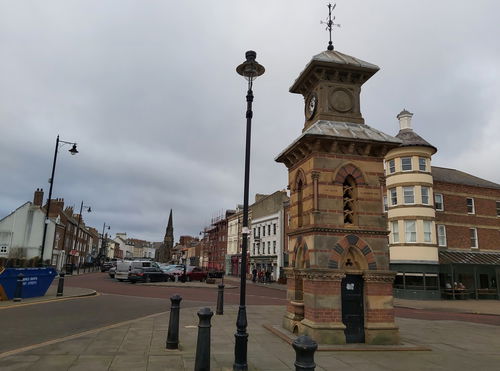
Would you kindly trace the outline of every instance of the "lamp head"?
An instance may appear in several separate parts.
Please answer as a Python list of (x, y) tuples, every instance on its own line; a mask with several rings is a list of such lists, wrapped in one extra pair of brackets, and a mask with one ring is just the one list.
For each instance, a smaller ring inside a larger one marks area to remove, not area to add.
[(246, 61), (239, 65), (236, 69), (237, 73), (244, 77), (249, 81), (253, 81), (259, 76), (260, 76), (265, 72), (265, 68), (261, 65), (255, 60), (256, 56), (256, 51), (248, 51), (245, 53)]
[(76, 143), (74, 143), (72, 147), (69, 151), (71, 154), (72, 155), (77, 155), (75, 154), (79, 153), (76, 146)]

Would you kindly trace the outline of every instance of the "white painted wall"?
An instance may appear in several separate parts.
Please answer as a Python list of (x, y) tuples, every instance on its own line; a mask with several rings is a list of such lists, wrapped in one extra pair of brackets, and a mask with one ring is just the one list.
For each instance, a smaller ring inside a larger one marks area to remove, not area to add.
[[(45, 214), (38, 206), (33, 206), (32, 202), (27, 202), (12, 213), (0, 221), (0, 257), (8, 257), (15, 253), (16, 249), (21, 249), (23, 256), (28, 259), (40, 256), (42, 243)], [(46, 242), (43, 260), (51, 260), (55, 233), (55, 222), (49, 219), (49, 223), (47, 229)]]

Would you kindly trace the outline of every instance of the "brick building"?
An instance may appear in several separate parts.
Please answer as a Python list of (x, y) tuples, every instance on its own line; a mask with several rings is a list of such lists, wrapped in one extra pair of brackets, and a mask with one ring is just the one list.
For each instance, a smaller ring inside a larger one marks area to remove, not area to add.
[(228, 221), (231, 216), (235, 214), (235, 210), (227, 210), (224, 214), (213, 219), (211, 225), (205, 229), (204, 234), (205, 232), (207, 240), (203, 245), (204, 249), (203, 253), (207, 263), (203, 265), (209, 269), (225, 271), (225, 260), (226, 260), (228, 241), (227, 243), (228, 227)]
[(419, 299), (460, 298), (488, 299), (500, 298), (499, 278), (500, 274), (500, 185), (454, 169), (431, 166), (431, 157), (437, 150), (414, 132), (411, 124), (412, 114), (405, 110), (398, 115), (400, 130), (397, 136), (402, 140), (402, 145), (390, 151), (385, 158), (386, 188), (387, 194), (384, 203), (387, 209), (390, 249), (391, 269), (397, 271), (394, 290), (397, 297)]

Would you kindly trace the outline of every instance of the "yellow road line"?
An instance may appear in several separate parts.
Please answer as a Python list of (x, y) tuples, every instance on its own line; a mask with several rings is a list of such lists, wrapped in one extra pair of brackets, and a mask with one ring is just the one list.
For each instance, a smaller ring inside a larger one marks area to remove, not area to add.
[(93, 298), (101, 295), (97, 292), (93, 293), (95, 294), (91, 294), (83, 296), (61, 297), (62, 298), (49, 299), (37, 301), (26, 303), (15, 304), (6, 306), (0, 306), (0, 310), (15, 308), (32, 305), (49, 303), (54, 302), (64, 301), (77, 299), (88, 298)]
[(60, 338), (47, 341), (41, 343), (28, 346), (21, 348), (16, 349), (2, 353), (0, 353), (0, 359), (27, 351), (50, 345), (70, 340), (88, 335), (90, 335), (106, 330), (118, 327), (129, 324), (146, 319), (156, 317), (168, 313), (168, 311), (162, 312), (153, 314), (143, 317), (135, 319), (129, 320), (98, 328)]

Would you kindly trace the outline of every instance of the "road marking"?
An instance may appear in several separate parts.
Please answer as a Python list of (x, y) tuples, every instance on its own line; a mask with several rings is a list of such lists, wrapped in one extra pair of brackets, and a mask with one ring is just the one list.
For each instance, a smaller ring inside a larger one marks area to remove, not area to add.
[(77, 299), (92, 298), (96, 297), (101, 295), (101, 294), (95, 291), (95, 293), (82, 296), (64, 297), (59, 298), (42, 300), (28, 303), (23, 303), (4, 306), (0, 306), (0, 310), (15, 308), (34, 305), (39, 304), (44, 304), (53, 302), (57, 302), (71, 300)]
[(48, 341), (16, 349), (2, 353), (0, 353), (0, 359), (27, 351), (54, 344), (93, 334), (106, 330), (118, 327), (129, 324), (146, 319), (156, 317), (168, 313), (168, 311), (162, 312), (153, 314), (143, 317), (135, 319), (129, 320), (87, 331)]

